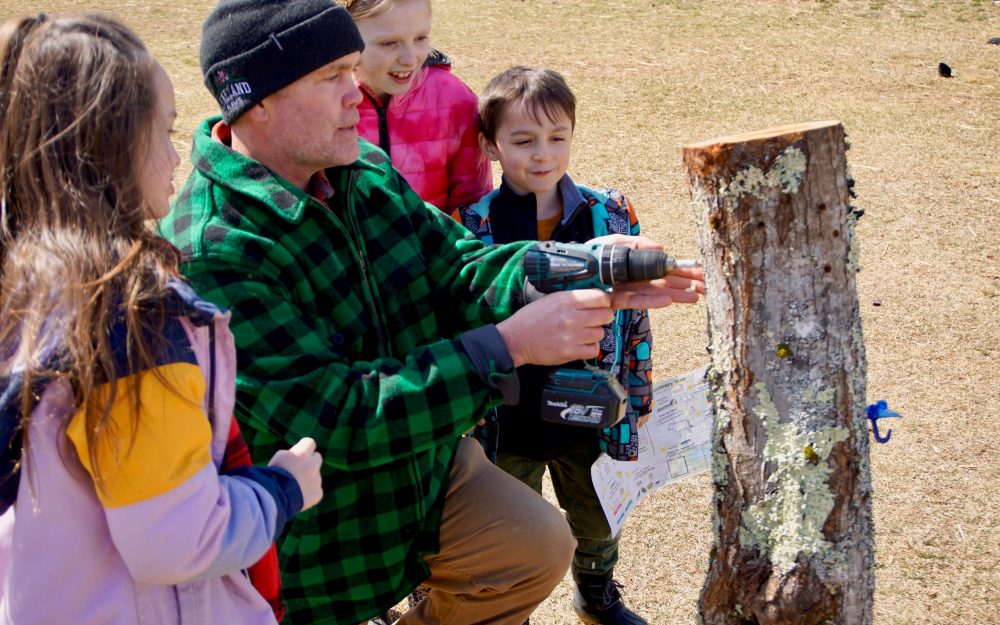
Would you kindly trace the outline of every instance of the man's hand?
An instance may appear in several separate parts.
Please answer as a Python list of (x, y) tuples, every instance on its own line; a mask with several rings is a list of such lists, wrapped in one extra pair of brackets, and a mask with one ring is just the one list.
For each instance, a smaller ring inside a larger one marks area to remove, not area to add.
[(599, 353), (599, 343), (604, 335), (602, 326), (613, 321), (612, 295), (596, 289), (587, 289), (552, 293), (520, 309), (514, 315), (496, 325), (517, 367), (525, 364), (558, 365), (575, 360), (595, 358)]
[(322, 458), (316, 450), (316, 444), (314, 439), (306, 437), (301, 439), (291, 448), (287, 450), (280, 450), (275, 453), (268, 465), (281, 468), (289, 472), (296, 480), (302, 493), (303, 501), (302, 512), (314, 506), (323, 498), (323, 490), (320, 470), (322, 463)]

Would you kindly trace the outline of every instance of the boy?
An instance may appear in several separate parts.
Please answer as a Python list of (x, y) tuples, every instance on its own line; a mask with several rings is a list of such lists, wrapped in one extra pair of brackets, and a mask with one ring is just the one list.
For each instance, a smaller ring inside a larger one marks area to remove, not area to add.
[[(571, 568), (576, 585), (573, 608), (584, 623), (626, 625), (648, 623), (624, 605), (612, 572), (618, 556), (618, 537), (612, 536), (591, 480), (590, 467), (603, 450), (616, 460), (636, 460), (638, 450), (636, 428), (645, 423), (651, 408), (651, 337), (648, 316), (645, 310), (618, 310), (613, 323), (605, 326), (600, 358), (601, 366), (613, 372), (630, 396), (626, 417), (617, 425), (601, 430), (544, 422), (540, 415), (542, 385), (548, 368), (535, 366), (520, 367), (521, 395), (518, 405), (500, 407), (485, 436), (499, 466), (540, 493), (544, 469), (549, 468), (556, 494), (578, 543)], [(453, 216), (486, 243), (503, 243), (529, 239), (580, 242), (611, 233), (638, 235), (639, 227), (630, 202), (615, 189), (598, 190), (575, 184), (567, 174), (575, 121), (575, 98), (562, 76), (551, 70), (514, 66), (490, 81), (480, 101), (481, 132), (479, 138), (484, 153), (503, 167), (502, 185), (471, 206), (457, 208)]]

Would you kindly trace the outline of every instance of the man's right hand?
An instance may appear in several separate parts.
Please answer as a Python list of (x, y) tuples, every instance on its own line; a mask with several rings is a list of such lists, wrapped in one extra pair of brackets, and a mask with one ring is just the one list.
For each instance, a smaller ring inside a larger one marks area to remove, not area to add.
[(557, 365), (575, 360), (596, 358), (599, 354), (599, 343), (604, 335), (603, 325), (613, 321), (612, 298), (610, 294), (597, 289), (586, 289), (551, 293), (522, 308), (496, 326), (504, 341), (516, 367), (524, 364)]

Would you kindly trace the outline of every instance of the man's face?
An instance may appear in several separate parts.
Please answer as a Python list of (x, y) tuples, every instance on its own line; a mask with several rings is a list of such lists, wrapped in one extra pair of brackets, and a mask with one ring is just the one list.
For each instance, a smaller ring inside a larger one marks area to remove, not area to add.
[(279, 148), (285, 161), (280, 167), (304, 172), (307, 177), (318, 171), (331, 167), (350, 164), (356, 160), (359, 154), (358, 135), (356, 127), (360, 117), (357, 108), (362, 96), (353, 79), (353, 71), (359, 61), (360, 53), (356, 52), (344, 56), (306, 75), (264, 99), (262, 104), (267, 114), (266, 124), (269, 140)]

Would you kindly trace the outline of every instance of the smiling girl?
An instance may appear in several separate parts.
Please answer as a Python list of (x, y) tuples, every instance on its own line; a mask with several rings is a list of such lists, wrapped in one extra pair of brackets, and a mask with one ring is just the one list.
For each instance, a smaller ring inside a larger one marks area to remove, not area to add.
[(470, 204), (492, 189), (492, 177), (489, 163), (481, 151), (477, 140), (479, 129), (476, 95), (452, 73), (449, 58), (430, 48), (431, 16), (430, 0), (341, 0), (354, 19), (366, 45), (354, 74), (364, 96), (360, 107), (359, 134), (389, 153), (392, 163), (422, 199), (448, 213), (461, 204)]

